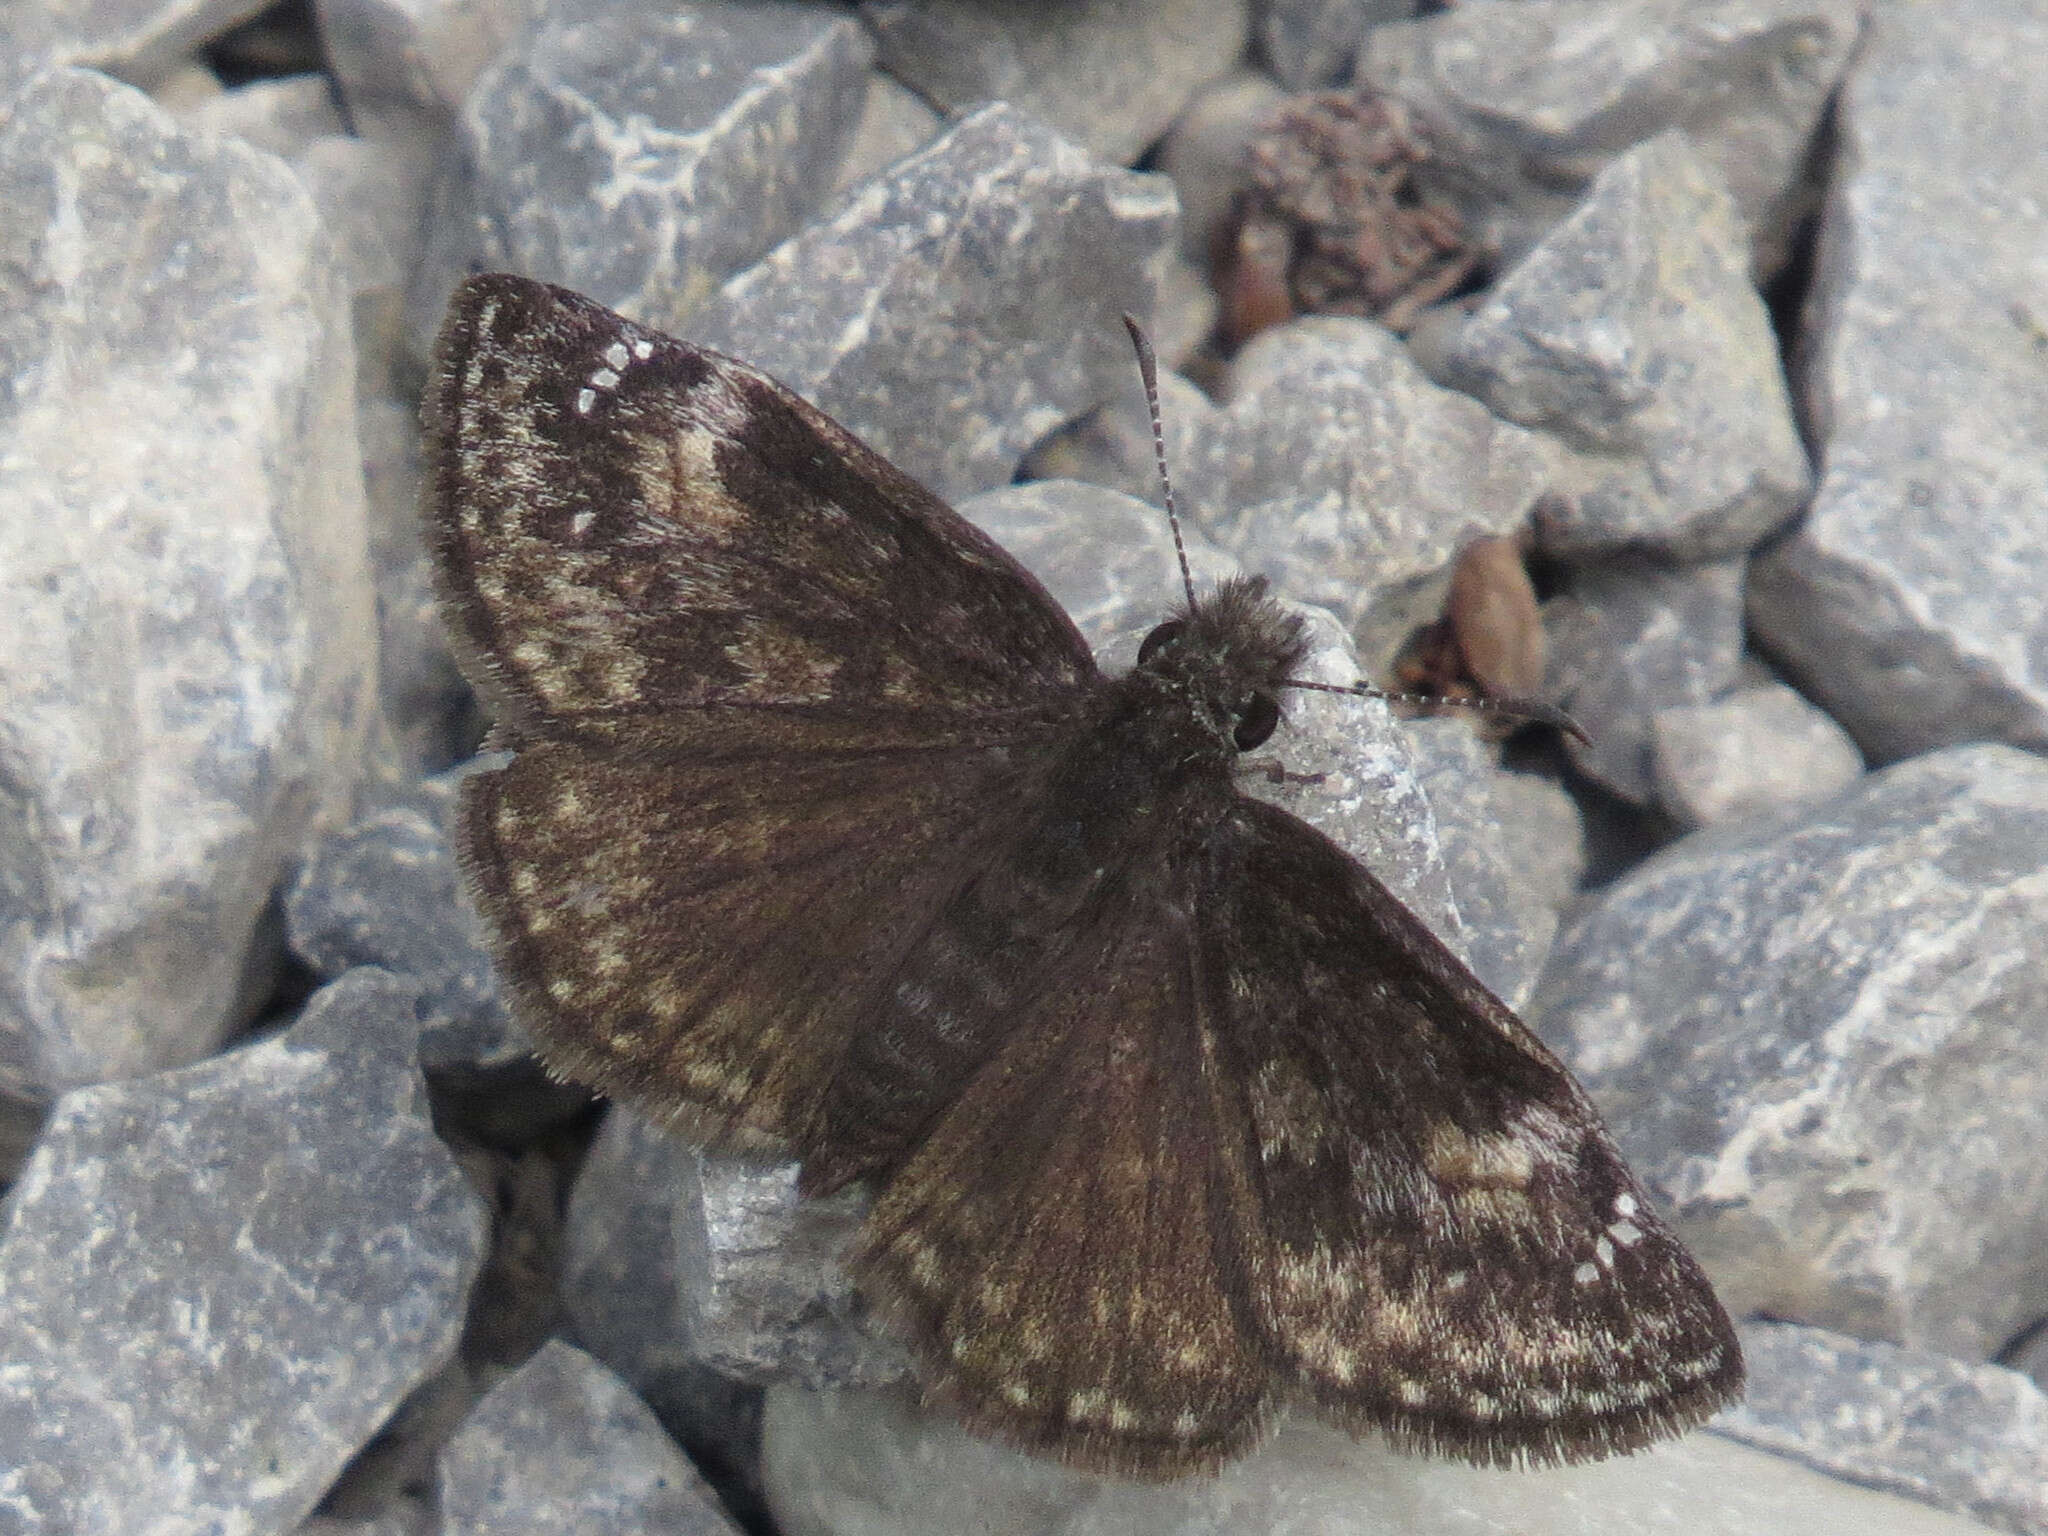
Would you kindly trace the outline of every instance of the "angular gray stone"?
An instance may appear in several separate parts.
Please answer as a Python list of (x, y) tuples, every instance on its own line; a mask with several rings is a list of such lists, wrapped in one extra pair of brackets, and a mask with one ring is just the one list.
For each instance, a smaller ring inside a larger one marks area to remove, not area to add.
[(418, 403), (379, 393), (358, 400), (358, 420), (370, 521), (369, 547), (377, 596), (380, 693), (401, 762), (409, 775), (439, 773), (467, 754), (482, 734), (478, 705), (453, 656), (425, 548), (420, 496), (422, 473)]
[(1432, 174), (1465, 205), (1475, 233), (1514, 260), (1570, 209), (1602, 165), (1631, 146), (1672, 127), (1684, 129), (1736, 199), (1756, 244), (1758, 272), (1774, 271), (1786, 256), (1793, 224), (1808, 202), (1801, 178), (1812, 136), (1860, 32), (1862, 0), (1466, 0), (1427, 18), (1373, 28), (1358, 61), (1356, 83), (1391, 92), (1413, 106), (1429, 130), (1436, 157)]
[(1415, 15), (1416, 0), (1262, 0), (1255, 31), (1264, 60), (1274, 76), (1290, 91), (1307, 91), (1348, 82), (1369, 28)]
[(1527, 1004), (1568, 900), (1575, 895), (1586, 864), (1584, 832), (1574, 798), (1553, 778), (1502, 768), (1497, 749), (1485, 741), (1471, 720), (1448, 716), (1406, 722), (1404, 732), (1414, 756), (1418, 779), (1429, 802), (1465, 938), (1465, 954), (1475, 973), (1500, 997), (1518, 1009)]
[(254, 941), (270, 894), (309, 838), (346, 819), (382, 737), (376, 697), (375, 598), (369, 578), (347, 294), (310, 199), (278, 160), (231, 139), (188, 136), (140, 93), (85, 70), (43, 75), (0, 125), (0, 395), (0, 718), (7, 720), (9, 788), (0, 821), (0, 1083), (28, 1096), (202, 1058), (244, 1022), (275, 946)]
[(186, 132), (234, 135), (258, 149), (290, 159), (304, 152), (318, 137), (347, 133), (330, 80), (322, 74), (305, 74), (255, 82), (232, 89), (217, 89), (187, 107), (167, 107)]
[[(1165, 526), (1160, 476), (1150, 421), (1138, 373), (1134, 366), (1122, 390), (1034, 447), (1018, 469), (1023, 481), (1081, 481), (1151, 505), (1159, 526)], [(1224, 424), (1223, 412), (1196, 386), (1177, 373), (1165, 371), (1158, 375), (1160, 413), (1167, 461), (1177, 507), (1183, 520), (1198, 523), (1220, 498), (1213, 447)], [(1110, 516), (1121, 528), (1128, 509), (1121, 509)]]
[(1546, 547), (1563, 554), (1630, 547), (1695, 561), (1745, 552), (1804, 505), (1810, 482), (1768, 314), (1749, 278), (1748, 232), (1719, 179), (1682, 134), (1671, 131), (1629, 150), (1601, 170), (1583, 202), (1502, 279), (1425, 365), (1437, 380), (1471, 394), (1508, 419), (1551, 434), (1576, 450), (1540, 529)]
[(2041, 534), (2048, 497), (2048, 330), (2039, 256), (2048, 245), (2048, 97), (2040, 91), (2038, 61), (2048, 54), (2048, 13), (2022, 0), (1966, 0), (1933, 28), (1883, 6), (1845, 87), (1838, 119), (1840, 152), (1817, 254), (1803, 390), (1823, 462), (1813, 510), (1801, 529), (1756, 566), (1750, 619), (1770, 649), (1879, 762), (1942, 744), (1991, 738), (2048, 748), (2048, 545)]
[(2039, 939), (2048, 894), (2048, 761), (1996, 744), (1941, 750), (1876, 773), (1802, 816), (1753, 820), (1692, 834), (1609, 886), (1559, 937), (1531, 1013), (1601, 1106), (1638, 1173), (1673, 1205), (1679, 1227), (1735, 1316), (1754, 1312), (1983, 1359), (2038, 1315), (2048, 1278), (2048, 1078), (2037, 1035), (2048, 997), (2048, 952)]
[(1102, 165), (1034, 119), (1000, 105), (968, 117), (930, 147), (854, 191), (832, 215), (727, 284), (690, 322), (691, 339), (746, 359), (779, 378), (949, 501), (1009, 481), (1027, 447), (1119, 389), (1134, 368), (1120, 314), (1150, 315), (1160, 262), (1173, 237), (1176, 211), (1170, 183)]
[(1741, 1338), (1750, 1376), (1746, 1398), (1715, 1421), (1719, 1433), (1870, 1487), (1905, 1494), (2012, 1532), (2048, 1532), (2048, 1394), (2014, 1370), (1788, 1324), (1764, 1322), (1744, 1326)]
[(335, 978), (358, 966), (376, 966), (416, 983), (435, 1017), (421, 1046), (431, 1065), (502, 1066), (527, 1055), (532, 1045), (505, 1013), (482, 925), (470, 905), (450, 838), (459, 773), (452, 773), (386, 797), (353, 824), (322, 839), (311, 852), (284, 897), (287, 941), (317, 976)]
[(1863, 760), (1853, 741), (1831, 718), (1785, 684), (1772, 682), (1744, 688), (1705, 704), (1659, 708), (1651, 722), (1652, 781), (1657, 804), (1686, 827), (1714, 824), (1830, 797), (1852, 785), (1863, 771)]
[(836, 175), (833, 190), (836, 195), (884, 172), (932, 142), (945, 131), (946, 124), (929, 104), (883, 70), (870, 70), (858, 120)]
[[(579, 1343), (621, 1376), (724, 1489), (749, 1488), (758, 1504), (759, 1388), (719, 1374), (699, 1359), (696, 1305), (678, 1280), (684, 1237), (702, 1250), (704, 1221), (697, 1153), (674, 1134), (614, 1105), (578, 1171), (565, 1224), (560, 1291)], [(815, 1327), (816, 1319), (793, 1319), (791, 1327)]]
[(1394, 335), (1365, 319), (1320, 316), (1263, 331), (1232, 362), (1222, 392), (1228, 416), (1216, 448), (1224, 511), (1206, 520), (1206, 531), (1250, 569), (1267, 574), (1282, 595), (1329, 608), (1357, 634), (1369, 673), (1384, 676), (1385, 663), (1415, 624), (1432, 617), (1440, 595), (1427, 586), (1470, 537), (1509, 532), (1523, 523), (1548, 484), (1558, 456), (1552, 444), (1488, 413), (1477, 401), (1429, 382)]
[(546, 0), (315, 0), (323, 49), (359, 132), (374, 137), (411, 136), (423, 122), (445, 124), (459, 111), (479, 75), (533, 26), (546, 8)]
[(1250, 185), (1249, 154), (1254, 139), (1286, 98), (1280, 87), (1265, 73), (1243, 68), (1214, 80), (1198, 92), (1168, 130), (1157, 155), (1157, 168), (1173, 180), (1182, 205), (1181, 252), (1206, 272), (1221, 236), (1232, 219), (1238, 195)]
[(676, 333), (719, 282), (807, 224), (830, 193), (867, 88), (871, 44), (852, 18), (824, 9), (736, 0), (702, 0), (682, 10), (650, 0), (606, 0), (603, 4), (553, 9), (475, 82), (459, 120), (460, 162), (441, 191), (427, 263), (415, 286), (410, 313), (416, 336), (431, 336), (454, 283), (469, 269), (502, 268), (564, 284), (665, 332)]
[(555, 1339), (492, 1390), (441, 1452), (438, 1479), (441, 1531), (447, 1536), (557, 1536), (598, 1530), (616, 1536), (736, 1536), (737, 1530), (702, 1477), (648, 1409), (617, 1376), (574, 1346)]
[(969, 1437), (939, 1409), (920, 1412), (904, 1392), (810, 1394), (781, 1387), (768, 1394), (763, 1453), (771, 1503), (783, 1536), (922, 1536), (938, 1532), (973, 1532), (977, 1536), (1274, 1536), (1736, 1536), (1812, 1536), (1818, 1532), (1881, 1536), (1987, 1536), (1988, 1527), (1908, 1500), (1855, 1487), (1773, 1455), (1705, 1433), (1608, 1461), (1562, 1468), (1494, 1470), (1396, 1453), (1375, 1437), (1358, 1441), (1301, 1417), (1285, 1419), (1270, 1444), (1216, 1475), (1151, 1486), (1092, 1476)]
[(1736, 559), (1680, 567), (1624, 555), (1574, 569), (1567, 593), (1544, 606), (1544, 623), (1550, 658), (1545, 693), (1572, 714), (1592, 737), (1591, 744), (1566, 742), (1575, 766), (1631, 803), (1647, 805), (1654, 799), (1654, 721), (1661, 710), (1704, 704), (1725, 692), (1737, 679), (1741, 659), (1744, 561)]
[(908, 1356), (890, 1336), (866, 1322), (867, 1311), (838, 1262), (865, 1215), (870, 1197), (858, 1187), (825, 1198), (798, 1200), (796, 1163), (704, 1153), (689, 1170), (679, 1193), (678, 1282), (687, 1304), (688, 1335), (698, 1362), (727, 1376), (755, 1383), (787, 1381), (810, 1387), (872, 1386), (900, 1380), (909, 1370)]
[(365, 969), (318, 993), (288, 1032), (194, 1067), (76, 1091), (59, 1100), (37, 1150), (8, 1198), (0, 1241), (0, 1525), (10, 1530), (151, 1532), (153, 1536), (215, 1536), (223, 1530), (287, 1530), (310, 1513), (337, 1474), (412, 1389), (454, 1354), (486, 1242), (485, 1212), (436, 1135), (413, 1055), (417, 994), (391, 977)]
[(861, 13), (878, 37), (882, 65), (934, 102), (958, 113), (983, 102), (1004, 101), (1039, 118), (1110, 164), (1131, 164), (1159, 137), (1199, 86), (1238, 63), (1246, 41), (1248, 0), (1070, 0), (1056, 6), (1021, 0), (865, 0)]
[(22, 0), (0, 7), (0, 106), (12, 92), (47, 68), (86, 66), (149, 89), (176, 71), (190, 50), (266, 9), (265, 0), (47, 0)]

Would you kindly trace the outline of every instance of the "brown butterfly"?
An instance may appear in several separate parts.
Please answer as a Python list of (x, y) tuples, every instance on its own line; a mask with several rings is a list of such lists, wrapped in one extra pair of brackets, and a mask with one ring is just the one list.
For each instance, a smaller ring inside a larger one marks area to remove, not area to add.
[(1084, 1466), (1155, 1479), (1216, 1465), (1252, 1446), (1288, 1400), (1408, 1446), (1494, 1463), (1582, 1459), (1638, 1446), (1698, 1422), (1738, 1393), (1743, 1367), (1728, 1319), (1559, 1062), (1372, 874), (1304, 822), (1237, 790), (1238, 758), (1272, 734), (1304, 637), (1257, 580), (1229, 581), (1152, 630), (1129, 674), (1105, 678), (1069, 618), (1004, 550), (834, 422), (748, 365), (644, 329), (566, 290), (492, 274), (467, 281), (452, 300), (426, 404), (431, 536), (448, 618), (511, 759), (466, 779), (458, 837), (517, 1014), (556, 1070), (671, 1121), (707, 1145), (786, 1149), (811, 1194), (867, 1179), (876, 1196), (850, 1264), (913, 1347), (926, 1384), (972, 1427)]

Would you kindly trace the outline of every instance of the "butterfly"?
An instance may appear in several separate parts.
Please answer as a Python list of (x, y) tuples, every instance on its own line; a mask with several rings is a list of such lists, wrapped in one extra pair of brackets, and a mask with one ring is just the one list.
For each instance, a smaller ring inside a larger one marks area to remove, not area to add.
[(859, 1286), (910, 1343), (924, 1386), (975, 1430), (1087, 1468), (1152, 1480), (1215, 1467), (1254, 1446), (1288, 1403), (1411, 1448), (1497, 1464), (1577, 1460), (1634, 1448), (1697, 1423), (1739, 1392), (1743, 1363), (1727, 1316), (1562, 1065), (1374, 875), (1306, 823), (1239, 790), (1240, 759), (1274, 733), (1305, 636), (1257, 578), (1226, 581), (1153, 628), (1126, 675), (1105, 677), (1067, 614), (993, 541), (821, 412), (747, 364), (647, 330), (572, 292), (513, 275), (478, 275), (453, 295), (424, 405), (429, 536), (446, 618), (468, 674), (494, 707), (499, 762), (464, 780), (456, 837), (512, 1006), (552, 1069), (661, 1118), (702, 1145), (793, 1154), (807, 1195), (866, 1181), (875, 1196), (848, 1262)]

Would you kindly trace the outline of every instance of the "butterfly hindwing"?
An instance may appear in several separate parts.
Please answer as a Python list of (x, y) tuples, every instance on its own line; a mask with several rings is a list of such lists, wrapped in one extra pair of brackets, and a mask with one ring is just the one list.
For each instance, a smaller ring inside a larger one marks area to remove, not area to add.
[(1071, 950), (984, 1069), (967, 1085), (877, 1199), (852, 1260), (854, 1274), (913, 1346), (926, 1384), (973, 1428), (1096, 1470), (1157, 1478), (1215, 1466), (1258, 1441), (1268, 1422), (1270, 1376), (1242, 1305), (1245, 1283), (1228, 1230), (1230, 1191), (1195, 1027), (1187, 918), (1125, 892), (1091, 913), (1085, 950)]
[(1220, 1047), (1221, 1083), (1231, 1095), (1218, 1131), (1241, 1139), (1241, 1226), (1248, 1236), (1254, 1307), (1273, 1366), (1330, 1416), (1416, 1446), (1490, 1462), (1575, 1460), (1635, 1447), (1700, 1421), (1739, 1391), (1743, 1367), (1730, 1323), (1696, 1264), (1665, 1227), (1566, 1070), (1374, 877), (1320, 834), (1280, 810), (1246, 798), (1203, 839), (1196, 945), (1202, 1012)]
[[(962, 877), (961, 865), (1017, 791), (1021, 744), (893, 744), (802, 720), (721, 719), (710, 711), (701, 719), (619, 725), (602, 740), (532, 741), (504, 766), (469, 775), (462, 788), (458, 842), (520, 1018), (557, 1069), (659, 1116), (682, 1117), (701, 1139), (791, 1142), (808, 1121), (854, 1030), (868, 1020), (861, 1003)], [(858, 753), (833, 749), (849, 733), (864, 744)]]
[(748, 365), (641, 328), (573, 292), (495, 273), (466, 280), (450, 304), (424, 409), (428, 447), (427, 511), (446, 608), (474, 667), (493, 687), (503, 726), (524, 734), (546, 722), (558, 734), (597, 718), (717, 705), (853, 705), (884, 714), (997, 716), (1096, 678), (1089, 651), (1062, 610), (1002, 548), (827, 417)]

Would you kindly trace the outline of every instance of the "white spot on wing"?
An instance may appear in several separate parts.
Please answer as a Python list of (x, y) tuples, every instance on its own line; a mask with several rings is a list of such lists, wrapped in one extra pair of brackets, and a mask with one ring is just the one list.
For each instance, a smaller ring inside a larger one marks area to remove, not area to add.
[(575, 409), (579, 415), (588, 415), (595, 404), (596, 396), (592, 389), (586, 387), (579, 390), (575, 402)]
[(612, 370), (623, 370), (628, 360), (629, 354), (625, 344), (620, 341), (614, 341), (605, 349), (604, 358)]

